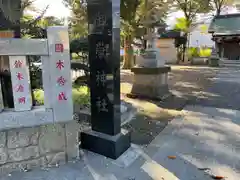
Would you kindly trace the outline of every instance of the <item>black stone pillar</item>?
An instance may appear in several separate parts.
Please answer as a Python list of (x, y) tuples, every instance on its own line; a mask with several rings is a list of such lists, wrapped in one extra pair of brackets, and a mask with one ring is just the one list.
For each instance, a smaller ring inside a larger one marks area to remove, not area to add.
[(87, 4), (89, 27), (89, 51), (90, 73), (91, 101), (91, 119), (92, 129), (93, 130), (81, 133), (81, 147), (88, 150), (92, 151), (113, 159), (116, 159), (130, 147), (130, 136), (129, 132), (121, 130), (120, 96), (120, 0), (88, 0)]

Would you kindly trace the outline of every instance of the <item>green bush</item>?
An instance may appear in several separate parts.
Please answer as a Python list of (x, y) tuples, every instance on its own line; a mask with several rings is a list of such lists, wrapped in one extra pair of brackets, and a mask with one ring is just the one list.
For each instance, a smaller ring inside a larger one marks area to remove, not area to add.
[[(88, 87), (86, 86), (81, 86), (73, 85), (72, 94), (73, 102), (74, 104), (83, 105), (90, 105), (90, 92)], [(35, 90), (33, 94), (34, 94), (34, 99), (35, 99), (37, 104), (39, 105), (43, 105), (44, 103), (44, 91), (42, 89), (39, 89)]]
[(37, 89), (33, 91), (34, 99), (35, 101), (36, 99), (36, 103), (40, 105), (43, 105), (44, 103), (44, 91), (41, 89)]
[(76, 53), (72, 53), (72, 59), (76, 60), (80, 58), (79, 57)]
[(213, 51), (209, 48), (201, 48), (199, 51), (199, 56), (202, 57), (210, 57), (211, 55), (211, 51)]
[(90, 105), (90, 91), (88, 87), (86, 86), (79, 86), (75, 85), (72, 90), (72, 94), (73, 102), (74, 104), (85, 105)]
[(188, 58), (199, 57), (210, 57), (211, 55), (211, 48), (201, 48), (191, 47), (187, 50)]
[(198, 49), (193, 47), (192, 47), (188, 49), (187, 52), (188, 58), (198, 57), (199, 56), (198, 51)]

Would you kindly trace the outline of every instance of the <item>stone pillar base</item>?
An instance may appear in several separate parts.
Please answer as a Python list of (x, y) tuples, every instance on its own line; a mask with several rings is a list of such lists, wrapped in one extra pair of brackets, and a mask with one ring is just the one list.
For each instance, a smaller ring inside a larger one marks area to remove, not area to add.
[(140, 67), (136, 67), (131, 69), (131, 70), (134, 74), (134, 79), (133, 86), (131, 92), (127, 96), (131, 98), (140, 98), (155, 99), (160, 100), (164, 97), (169, 94), (168, 81), (168, 72), (170, 72), (170, 67), (166, 66), (162, 67), (152, 68)]
[(84, 149), (94, 152), (113, 159), (116, 159), (124, 153), (130, 146), (131, 139), (130, 132), (126, 131), (127, 130), (122, 130), (122, 132), (114, 136), (112, 136), (91, 130), (86, 132), (82, 132), (80, 135), (81, 143), (81, 147)]

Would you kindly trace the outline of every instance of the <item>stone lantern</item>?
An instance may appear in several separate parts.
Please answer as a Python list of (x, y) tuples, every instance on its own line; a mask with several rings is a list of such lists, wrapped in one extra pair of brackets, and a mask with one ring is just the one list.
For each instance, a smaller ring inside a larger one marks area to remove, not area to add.
[(171, 67), (165, 66), (165, 60), (161, 57), (161, 53), (158, 47), (157, 47), (159, 35), (159, 28), (161, 31), (161, 27), (157, 27), (157, 25), (151, 26), (152, 24), (156, 24), (157, 20), (151, 19), (153, 18), (149, 18), (143, 22), (143, 26), (147, 28), (147, 33), (144, 37), (147, 42), (147, 47), (143, 53), (139, 55), (136, 59), (136, 66), (131, 69), (134, 74), (134, 80), (132, 89), (130, 94), (127, 95), (130, 97), (140, 97), (154, 99), (161, 99), (169, 93), (168, 84), (168, 73)]

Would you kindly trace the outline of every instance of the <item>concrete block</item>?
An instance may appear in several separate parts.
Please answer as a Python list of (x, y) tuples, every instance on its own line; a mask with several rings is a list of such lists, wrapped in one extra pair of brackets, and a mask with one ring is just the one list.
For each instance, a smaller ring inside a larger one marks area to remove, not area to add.
[(6, 146), (6, 140), (7, 142), (6, 136), (6, 132), (0, 132), (0, 148), (2, 148)]
[(50, 154), (46, 155), (45, 159), (45, 161), (46, 159), (45, 164), (49, 166), (53, 166), (59, 164), (65, 163), (66, 161), (66, 153), (64, 152), (60, 152), (58, 153)]
[(39, 150), (37, 146), (29, 146), (29, 147), (13, 149), (9, 149), (8, 151), (9, 159), (8, 161), (11, 162), (21, 161), (30, 159), (39, 157)]
[(37, 145), (38, 141), (39, 133), (37, 128), (23, 128), (19, 129), (16, 129), (8, 131), (7, 146), (9, 148), (14, 148), (23, 147), (31, 145)]
[(1, 176), (3, 174), (7, 174), (12, 172), (15, 171), (31, 170), (32, 169), (43, 165), (44, 159), (42, 158), (37, 158), (39, 159), (35, 159), (29, 160), (27, 161), (10, 163), (0, 166), (0, 172)]
[(79, 157), (79, 132), (81, 128), (79, 123), (76, 122), (78, 121), (73, 121), (71, 122), (66, 124), (66, 141), (66, 148), (67, 146), (66, 152), (69, 160), (73, 158), (75, 158)]
[(7, 149), (5, 148), (0, 148), (0, 165), (1, 165), (6, 163), (8, 158)]
[(39, 144), (40, 154), (44, 154), (50, 152), (61, 152), (65, 150), (65, 144), (66, 146), (65, 139), (65, 132), (64, 125), (60, 124), (52, 124), (44, 126), (43, 125), (40, 129), (40, 131)]

